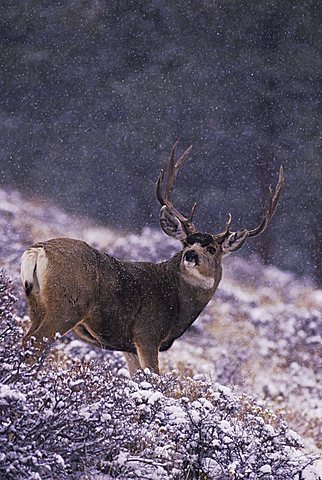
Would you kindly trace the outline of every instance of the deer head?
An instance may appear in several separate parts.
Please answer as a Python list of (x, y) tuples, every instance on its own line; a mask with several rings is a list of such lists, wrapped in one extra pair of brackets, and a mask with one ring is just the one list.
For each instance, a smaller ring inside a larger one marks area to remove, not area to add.
[(192, 283), (200, 282), (200, 286), (209, 286), (213, 277), (213, 272), (224, 256), (241, 248), (247, 239), (259, 235), (265, 231), (273, 216), (277, 207), (284, 183), (283, 167), (281, 166), (279, 172), (279, 179), (274, 191), (269, 186), (269, 201), (267, 207), (261, 202), (263, 213), (262, 220), (256, 228), (250, 230), (245, 228), (235, 231), (230, 230), (232, 216), (229, 214), (224, 230), (215, 234), (202, 233), (194, 226), (193, 217), (196, 206), (195, 202), (186, 218), (173, 206), (172, 197), (175, 180), (179, 170), (190, 154), (192, 147), (191, 145), (176, 162), (177, 141), (173, 146), (169, 157), (161, 170), (157, 183), (157, 197), (162, 207), (160, 213), (160, 221), (161, 227), (166, 234), (181, 241), (183, 246), (181, 262), (181, 270)]

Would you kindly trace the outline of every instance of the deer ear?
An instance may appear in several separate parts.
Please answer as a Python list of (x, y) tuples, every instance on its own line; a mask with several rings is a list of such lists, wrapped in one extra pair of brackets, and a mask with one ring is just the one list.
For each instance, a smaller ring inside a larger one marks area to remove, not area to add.
[(247, 229), (244, 229), (233, 233), (225, 240), (224, 241), (222, 245), (222, 249), (224, 254), (228, 254), (241, 248), (242, 246), (245, 242), (247, 238), (249, 233)]
[(181, 223), (177, 217), (170, 212), (166, 206), (163, 206), (160, 211), (160, 224), (162, 229), (167, 235), (172, 237), (178, 240), (183, 241), (187, 236), (187, 235)]

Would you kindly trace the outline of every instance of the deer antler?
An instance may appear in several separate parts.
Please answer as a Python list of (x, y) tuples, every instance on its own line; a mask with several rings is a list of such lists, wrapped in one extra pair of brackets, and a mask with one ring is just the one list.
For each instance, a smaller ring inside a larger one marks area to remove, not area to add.
[(284, 173), (283, 166), (280, 166), (278, 183), (277, 184), (274, 193), (271, 187), (269, 187), (269, 203), (267, 209), (262, 203), (263, 212), (263, 216), (262, 220), (258, 226), (248, 232), (248, 237), (253, 237), (258, 235), (265, 231), (273, 216), (276, 210), (279, 200), (283, 188), (284, 182)]
[[(187, 159), (192, 149), (192, 144), (176, 162), (175, 158), (177, 146), (179, 142), (177, 140), (172, 148), (169, 156), (160, 172), (157, 182), (157, 190), (156, 192), (158, 200), (162, 206), (166, 206), (169, 211), (180, 221), (188, 235), (197, 232), (197, 230), (192, 222), (193, 217), (196, 206), (196, 202), (192, 207), (188, 216), (188, 217), (183, 216), (174, 206), (172, 202), (172, 196), (174, 185), (178, 171)], [(166, 182), (164, 186), (164, 179), (166, 175)]]
[(232, 238), (232, 242), (239, 238), (243, 238), (243, 241), (238, 243), (237, 249), (242, 245), (247, 238), (254, 237), (264, 232), (271, 220), (276, 210), (284, 184), (284, 173), (282, 165), (279, 171), (279, 179), (274, 191), (269, 186), (269, 202), (267, 207), (264, 206), (262, 202), (261, 202), (263, 210), (263, 217), (259, 225), (255, 228), (251, 230), (243, 229), (236, 232), (230, 231), (231, 215), (229, 214), (228, 220), (226, 224), (226, 228), (220, 233), (213, 237), (220, 243), (232, 235), (235, 235)]

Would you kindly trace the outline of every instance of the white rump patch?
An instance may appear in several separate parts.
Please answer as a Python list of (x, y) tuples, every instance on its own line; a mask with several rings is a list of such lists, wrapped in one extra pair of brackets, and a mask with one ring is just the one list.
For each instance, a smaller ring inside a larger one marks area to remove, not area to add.
[(24, 286), (27, 282), (33, 285), (35, 284), (35, 276), (38, 283), (40, 289), (42, 289), (44, 284), (46, 267), (47, 267), (47, 258), (43, 247), (31, 247), (23, 253), (21, 263), (21, 279)]

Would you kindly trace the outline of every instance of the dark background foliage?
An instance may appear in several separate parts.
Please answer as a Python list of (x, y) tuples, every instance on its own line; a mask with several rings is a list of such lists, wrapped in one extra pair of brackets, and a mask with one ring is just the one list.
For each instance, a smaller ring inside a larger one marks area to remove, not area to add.
[(0, 111), (0, 167), (3, 184), (25, 190), (30, 197), (47, 196), (74, 212), (94, 216), (98, 222), (134, 229), (147, 225), (157, 225), (158, 209), (154, 191), (160, 165), (176, 139), (180, 137), (182, 149), (193, 143), (193, 155), (178, 179), (176, 202), (186, 212), (194, 200), (198, 201), (197, 227), (213, 232), (221, 230), (229, 212), (233, 213), (233, 228), (253, 227), (260, 219), (259, 197), (265, 198), (267, 186), (276, 182), (279, 165), (283, 162), (286, 172), (286, 186), (280, 207), (268, 232), (243, 249), (244, 254), (256, 250), (263, 258), (284, 268), (311, 275), (320, 283), (322, 250), (318, 227), (321, 223), (321, 208), (319, 203), (321, 130), (319, 122), (319, 90), (321, 86), (321, 7), (315, 0), (249, 1), (129, 1), (82, 0), (74, 1), (4, 1), (0, 5), (1, 100)]

